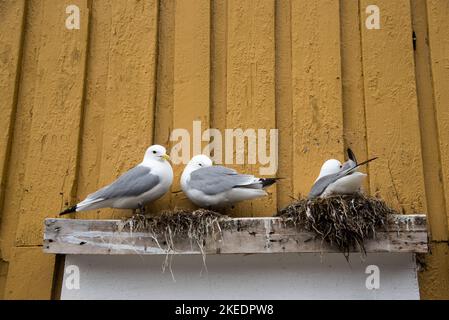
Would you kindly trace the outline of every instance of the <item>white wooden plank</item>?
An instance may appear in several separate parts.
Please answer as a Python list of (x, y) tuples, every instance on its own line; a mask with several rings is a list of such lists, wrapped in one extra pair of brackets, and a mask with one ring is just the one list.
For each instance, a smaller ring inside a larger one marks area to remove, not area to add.
[[(80, 289), (71, 291), (65, 284), (72, 283), (73, 278), (70, 273), (64, 273), (61, 300), (116, 299), (120, 300), (135, 299), (143, 299), (194, 300), (199, 299), (240, 300), (317, 299), (375, 299), (420, 299), (415, 259), (413, 253), (373, 253), (363, 258), (357, 253), (350, 254), (348, 262), (341, 253), (311, 254), (286, 253), (288, 254), (214, 255), (208, 256), (206, 261), (207, 271), (205, 270), (201, 256), (183, 255), (173, 257), (172, 269), (174, 280), (169, 270), (162, 271), (161, 266), (165, 261), (165, 256), (128, 256), (120, 255), (112, 256), (66, 255), (65, 266), (78, 266), (80, 274)], [(366, 280), (371, 274), (366, 274), (366, 267), (376, 265), (380, 270), (379, 289), (371, 290), (366, 287)], [(212, 317), (221, 310), (217, 308), (216, 312), (209, 312)]]
[[(123, 221), (119, 220), (86, 220), (56, 219), (50, 218), (45, 220), (44, 251), (48, 253), (67, 254), (168, 254), (163, 241), (156, 242), (152, 234), (145, 232), (131, 232), (122, 230)], [(207, 239), (203, 250), (208, 254), (271, 253), (339, 252), (336, 248), (329, 245), (316, 238), (313, 233), (305, 231), (300, 232), (296, 229), (286, 225), (281, 218), (235, 218), (220, 222), (222, 233), (213, 239)], [(388, 231), (379, 230), (376, 235), (376, 239), (366, 241), (365, 247), (368, 252), (427, 252), (427, 236), (426, 219), (424, 215), (398, 215), (393, 218), (393, 222), (388, 226)], [(188, 239), (178, 239), (174, 238), (175, 254), (202, 254), (197, 244)]]

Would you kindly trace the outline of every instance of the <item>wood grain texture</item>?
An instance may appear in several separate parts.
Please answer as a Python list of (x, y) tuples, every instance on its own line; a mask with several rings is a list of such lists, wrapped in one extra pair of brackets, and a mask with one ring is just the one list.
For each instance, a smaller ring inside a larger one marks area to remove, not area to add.
[(49, 300), (51, 297), (53, 281), (53, 274), (54, 270), (52, 267), (54, 264), (55, 256), (42, 253), (42, 246), (36, 247), (15, 247), (13, 251), (13, 258), (8, 270), (8, 275), (4, 293), (4, 298), (8, 300)]
[[(279, 167), (276, 176), (285, 178), (269, 189), (269, 197), (243, 203), (225, 213), (240, 217), (267, 215), (289, 203), (292, 197), (307, 195), (323, 161), (329, 158), (344, 160), (344, 147), (351, 146), (360, 158), (379, 156), (370, 167), (362, 170), (369, 174), (366, 190), (373, 194), (378, 193), (389, 204), (407, 213), (427, 212), (434, 253), (426, 256), (429, 270), (420, 275), (422, 298), (445, 297), (448, 273), (447, 268), (449, 161), (449, 66), (449, 3), (445, 0), (353, 0), (244, 0), (198, 0), (117, 0), (103, 1), (81, 0), (13, 0), (0, 2), (1, 25), (0, 30), (0, 129), (0, 200), (0, 280), (0, 297), (35, 297), (38, 289), (27, 292), (21, 283), (28, 278), (18, 276), (18, 270), (53, 270), (53, 260), (37, 258), (28, 263), (36, 254), (30, 252), (41, 245), (42, 221), (110, 182), (140, 161), (146, 148), (154, 142), (172, 148), (168, 135), (175, 128), (191, 129), (192, 120), (202, 120), (202, 129), (217, 128), (223, 135), (226, 128), (279, 129)], [(154, 212), (178, 206), (193, 207), (180, 191), (178, 179), (184, 165), (178, 165), (172, 192), (148, 208)], [(65, 26), (67, 4), (77, 4), (81, 10), (81, 29), (68, 31)], [(366, 5), (380, 6), (381, 30), (365, 29)], [(130, 211), (103, 209), (74, 215), (78, 219), (130, 216)], [(241, 172), (259, 174), (260, 165), (245, 164), (230, 165)], [(41, 291), (47, 293), (52, 281), (37, 281)], [(413, 50), (412, 29), (416, 34), (416, 51)], [(5, 287), (21, 294), (6, 294)], [(18, 255), (25, 247), (34, 249)]]
[[(164, 245), (154, 240), (155, 234), (130, 230), (123, 230), (124, 223), (119, 220), (81, 220), (59, 219), (46, 219), (45, 223), (46, 229), (44, 237), (44, 251), (48, 253), (71, 254), (168, 254)], [(204, 251), (208, 254), (233, 254), (307, 252), (338, 252), (338, 249), (324, 243), (311, 232), (298, 230), (285, 224), (280, 218), (235, 218), (220, 222), (220, 232), (206, 240)], [(380, 230), (376, 233), (376, 239), (366, 241), (366, 252), (427, 252), (427, 237), (426, 220), (424, 215), (394, 216), (388, 227), (388, 231)], [(201, 254), (201, 251), (196, 244), (185, 238), (174, 238), (175, 254)]]
[(276, 116), (276, 127), (279, 131), (279, 159), (277, 177), (283, 178), (277, 182), (277, 207), (280, 209), (291, 203), (293, 195), (293, 140), (292, 135), (293, 131), (292, 110), (293, 101), (292, 92), (292, 56), (291, 33), (291, 0), (278, 0), (276, 3), (276, 22), (275, 26), (276, 48), (276, 102), (275, 106)]
[[(275, 2), (271, 0), (259, 0), (247, 1), (229, 0), (228, 4), (227, 59), (227, 103), (226, 126), (229, 130), (240, 128), (244, 131), (248, 129), (264, 129), (268, 131), (276, 127), (275, 115)], [(266, 197), (242, 203), (236, 205), (234, 210), (230, 210), (229, 214), (237, 216), (246, 215), (269, 215), (276, 210), (276, 185), (267, 190), (270, 194)], [(245, 163), (231, 166), (239, 171), (259, 175), (260, 163), (248, 164), (248, 147), (238, 151), (244, 153)], [(266, 154), (269, 154), (269, 143), (267, 143)], [(236, 147), (234, 143), (234, 156), (236, 152)]]
[(336, 158), (342, 160), (344, 148), (342, 118), (341, 71), (339, 1), (313, 1), (301, 0), (292, 2), (292, 79), (293, 101), (293, 166), (294, 196), (306, 196), (319, 173), (322, 163), (329, 158)]
[(419, 274), (420, 294), (422, 299), (431, 300), (439, 299), (440, 300), (445, 299), (445, 300), (449, 299), (449, 246), (447, 242), (431, 242), (429, 245), (430, 253), (424, 256), (422, 268)]
[[(25, 1), (20, 0), (0, 3), (0, 9), (2, 22), (0, 25), (0, 95), (2, 102), (0, 105), (0, 128), (2, 128), (0, 135), (0, 221), (3, 220), (7, 223), (11, 222), (10, 216), (4, 213), (4, 202), (6, 190), (12, 150), (12, 142), (14, 135), (14, 127), (17, 117), (17, 102), (20, 83), (22, 59), (22, 53), (24, 33), (26, 9)], [(8, 252), (11, 245), (10, 239), (14, 230), (7, 226), (6, 228), (0, 227), (0, 248), (0, 299), (2, 298), (5, 286), (9, 259)], [(8, 247), (5, 251), (1, 250), (5, 247)]]
[[(65, 3), (58, 2), (56, 8), (54, 1), (41, 1), (43, 15), (40, 24), (45, 26), (39, 38), (39, 51), (36, 57), (37, 61), (37, 74), (33, 102), (33, 116), (30, 129), (28, 152), (25, 162), (26, 168), (24, 184), (25, 191), (20, 210), (15, 211), (20, 214), (16, 237), (16, 244), (20, 246), (24, 245), (28, 246), (41, 244), (41, 220), (47, 216), (57, 214), (61, 205), (61, 196), (64, 203), (72, 203), (76, 195), (76, 182), (78, 159), (78, 144), (80, 137), (80, 130), (85, 79), (85, 68), (88, 30), (88, 11), (86, 1), (75, 1), (85, 16), (81, 21), (81, 30), (68, 30), (65, 26)], [(36, 208), (40, 208), (37, 214), (32, 212)]]
[[(362, 61), (361, 38), (361, 27), (358, 1), (350, 1), (340, 0), (341, 41), (342, 87), (343, 121), (343, 126), (344, 144), (345, 148), (350, 147), (354, 152), (360, 161), (367, 159), (368, 155), (367, 150), (366, 122), (365, 115), (364, 87)], [(368, 175), (363, 185), (364, 190), (369, 194), (369, 168), (363, 169)]]
[(426, 212), (425, 194), (418, 114), (412, 37), (410, 0), (388, 1), (378, 1), (377, 5), (381, 8), (380, 30), (365, 28), (364, 23), (366, 17), (365, 8), (372, 3), (366, 0), (361, 0), (360, 9), (362, 20), (362, 41), (366, 120), (369, 158), (377, 155), (378, 159), (370, 164), (370, 185), (372, 193), (380, 193), (392, 206), (407, 213), (416, 212)]
[[(104, 1), (92, 1), (90, 11), (90, 17), (89, 46), (87, 56), (86, 87), (86, 94), (83, 112), (82, 134), (77, 189), (77, 195), (76, 202), (81, 201), (89, 194), (102, 187), (100, 179), (102, 164), (103, 137), (109, 133), (105, 133), (105, 120), (108, 109), (108, 83), (109, 61), (111, 42), (111, 24), (112, 6), (110, 2)], [(88, 212), (81, 212), (75, 216), (81, 219), (105, 217), (106, 212), (92, 211)]]
[[(211, 83), (211, 99), (210, 114), (211, 128), (219, 129), (223, 136), (226, 128), (227, 98), (227, 57), (228, 25), (228, 2), (220, 0), (212, 0), (211, 13)], [(216, 159), (221, 161), (223, 159)]]
[[(159, 8), (157, 54), (156, 97), (154, 116), (154, 144), (159, 144), (171, 149), (172, 145), (170, 141), (170, 135), (173, 128), (173, 116), (174, 108), (173, 104), (174, 98), (174, 72), (175, 34), (175, 0), (168, 0), (164, 1), (159, 1)], [(166, 195), (152, 204), (152, 210), (157, 211), (169, 208), (173, 208), (172, 201), (172, 195), (170, 191)]]
[(20, 80), (20, 86), (18, 92), (15, 120), (11, 148), (9, 158), (9, 162), (15, 165), (9, 165), (6, 181), (3, 205), (1, 209), (2, 210), (0, 227), (0, 248), (2, 259), (7, 262), (11, 260), (13, 255), (12, 250), (15, 245), (16, 231), (19, 219), (18, 208), (21, 208), (24, 195), (26, 191), (25, 184), (25, 174), (27, 166), (26, 162), (30, 141), (30, 135), (33, 111), (34, 99), (34, 94), (36, 87), (37, 70), (38, 64), (37, 57), (39, 53), (40, 39), (42, 28), (38, 21), (42, 20), (43, 12), (42, 3), (38, 1), (32, 1), (27, 4), (26, 33), (23, 46), (22, 69)]
[[(75, 198), (78, 157), (78, 144), (80, 137), (80, 126), (81, 122), (88, 29), (88, 16), (87, 1), (73, 1), (86, 16), (81, 22), (81, 30), (68, 30), (65, 26), (65, 4), (59, 1), (56, 6), (52, 1), (41, 1), (28, 4), (29, 18), (39, 18), (30, 23), (30, 29), (37, 32), (26, 39), (25, 48), (37, 48), (30, 57), (24, 58), (23, 69), (24, 73), (30, 72), (30, 77), (26, 76), (34, 84), (25, 86), (24, 93), (32, 95), (23, 98), (20, 91), (18, 109), (21, 113), (25, 111), (26, 115), (18, 115), (16, 130), (24, 128), (28, 134), (25, 149), (17, 152), (26, 152), (22, 159), (23, 167), (19, 166), (18, 171), (12, 170), (13, 177), (19, 179), (12, 182), (15, 188), (20, 188), (20, 206), (8, 210), (6, 231), (2, 222), (2, 232), (6, 233), (7, 240), (5, 244), (10, 259), (4, 294), (5, 298), (10, 299), (18, 298), (27, 299), (39, 297), (47, 299), (51, 297), (54, 262), (54, 257), (42, 256), (38, 246), (42, 243), (39, 235), (42, 231), (40, 221), (47, 216), (57, 213), (60, 209), (61, 197), (64, 202), (71, 202)], [(32, 214), (30, 209), (40, 207), (44, 209), (40, 214)], [(23, 143), (22, 133), (17, 133), (18, 143)], [(17, 156), (14, 147), (11, 152), (11, 159)], [(10, 241), (13, 234), (16, 241)], [(9, 228), (16, 226), (14, 232)], [(48, 8), (58, 9), (53, 11)]]
[(0, 135), (0, 207), (3, 205), (4, 193), (10, 151), (14, 125), (20, 76), (20, 70), (22, 54), (22, 47), (24, 32), (25, 1), (20, 0), (9, 2), (0, 2), (0, 9), (2, 22), (0, 25), (0, 96), (2, 99), (0, 106), (0, 128), (2, 128)]
[[(449, 113), (448, 109), (449, 101), (449, 93), (447, 89), (449, 85), (449, 23), (448, 19), (449, 11), (449, 2), (442, 0), (427, 0), (428, 37), (430, 52), (434, 96), (436, 125), (438, 132), (441, 171), (439, 179), (443, 182), (446, 207), (446, 219), (449, 220), (449, 125)], [(449, 226), (448, 221), (445, 226)]]
[[(111, 23), (108, 62), (108, 72), (106, 90), (106, 105), (104, 109), (103, 132), (101, 159), (101, 167), (98, 188), (113, 182), (119, 176), (142, 161), (145, 151), (153, 142), (154, 111), (156, 71), (156, 49), (158, 9), (158, 1), (111, 1)], [(116, 210), (102, 210), (102, 217), (118, 216), (130, 214), (130, 211)]]
[(444, 181), (441, 176), (442, 172), (440, 147), (435, 102), (433, 91), (432, 74), (430, 59), (430, 51), (428, 37), (428, 28), (426, 4), (426, 0), (415, 0), (411, 2), (413, 29), (416, 35), (415, 65), (418, 105), (418, 110), (420, 123), (421, 143), (421, 147), (423, 159), (424, 179), (426, 194), (426, 202), (428, 211), (429, 227), (433, 240), (440, 241), (448, 241), (448, 228), (446, 210)]
[[(177, 0), (175, 8), (175, 36), (174, 73), (173, 128), (187, 129), (190, 134), (190, 158), (201, 153), (202, 149), (196, 151), (193, 143), (202, 137), (194, 136), (193, 121), (201, 121), (201, 132), (209, 128), (210, 120), (210, 1), (206, 0)], [(180, 191), (179, 179), (186, 163), (173, 165), (174, 173), (174, 182), (171, 190), (176, 192)], [(173, 198), (174, 206), (193, 207), (184, 194), (176, 193)]]

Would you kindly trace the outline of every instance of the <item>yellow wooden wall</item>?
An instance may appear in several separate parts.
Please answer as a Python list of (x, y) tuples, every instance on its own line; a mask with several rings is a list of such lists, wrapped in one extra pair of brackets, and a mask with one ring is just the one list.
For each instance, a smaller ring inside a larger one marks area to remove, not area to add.
[[(153, 143), (169, 146), (169, 133), (174, 128), (191, 128), (193, 120), (202, 120), (203, 128), (279, 128), (279, 176), (283, 178), (267, 198), (238, 205), (230, 214), (238, 216), (269, 215), (298, 196), (307, 194), (322, 162), (331, 156), (343, 160), (345, 147), (351, 146), (360, 158), (380, 157), (368, 167), (369, 179), (365, 187), (372, 194), (378, 193), (392, 205), (406, 213), (426, 212), (429, 219), (432, 253), (424, 257), (428, 267), (419, 276), (422, 298), (449, 298), (449, 249), (448, 245), (449, 177), (449, 0), (158, 0), (0, 0), (0, 211), (0, 298), (55, 298), (61, 260), (42, 253), (42, 230), (44, 217), (55, 217), (62, 207), (76, 202), (140, 161), (147, 146)], [(175, 179), (172, 192), (156, 203), (154, 210), (189, 205)], [(381, 30), (365, 29), (365, 7), (375, 3), (381, 12)], [(81, 10), (81, 30), (65, 29), (66, 7), (75, 3)], [(116, 209), (78, 214), (78, 218), (116, 218), (130, 213)], [(258, 165), (234, 166), (242, 171), (258, 173)], [(412, 29), (417, 37), (415, 52), (412, 41)], [(178, 177), (183, 166), (175, 166), (175, 172)]]

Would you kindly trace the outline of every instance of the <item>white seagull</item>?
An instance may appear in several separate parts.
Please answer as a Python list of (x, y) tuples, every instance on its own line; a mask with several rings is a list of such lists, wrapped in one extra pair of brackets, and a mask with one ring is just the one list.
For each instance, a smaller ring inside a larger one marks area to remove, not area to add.
[(81, 211), (103, 208), (139, 209), (143, 212), (145, 204), (155, 200), (164, 195), (169, 189), (173, 180), (173, 171), (169, 162), (169, 158), (164, 147), (159, 145), (154, 145), (149, 147), (146, 151), (142, 162), (119, 177), (116, 181), (89, 195), (82, 201), (74, 206), (62, 211), (60, 215)]
[(313, 186), (308, 196), (310, 198), (315, 198), (319, 197), (324, 198), (333, 195), (347, 195), (356, 193), (360, 191), (363, 181), (367, 175), (357, 171), (357, 168), (373, 160), (377, 159), (377, 157), (368, 160), (361, 163), (357, 163), (356, 157), (350, 148), (347, 149), (349, 160), (343, 164), (339, 161), (335, 159), (327, 160), (321, 167), (320, 173)]
[(218, 208), (230, 206), (239, 201), (248, 200), (266, 196), (267, 194), (264, 188), (276, 183), (277, 178), (258, 178), (252, 175), (240, 174), (235, 170), (221, 166), (214, 166), (212, 160), (208, 157), (204, 155), (197, 155), (192, 158), (187, 165), (184, 170), (181, 177), (181, 187), (183, 191), (190, 200), (199, 207), (212, 208)]

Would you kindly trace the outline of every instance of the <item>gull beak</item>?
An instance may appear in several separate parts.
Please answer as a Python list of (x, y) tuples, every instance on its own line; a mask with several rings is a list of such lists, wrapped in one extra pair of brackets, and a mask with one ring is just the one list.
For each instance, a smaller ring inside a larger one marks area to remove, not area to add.
[(170, 160), (170, 157), (166, 154), (165, 154), (161, 156), (162, 158), (168, 161)]

